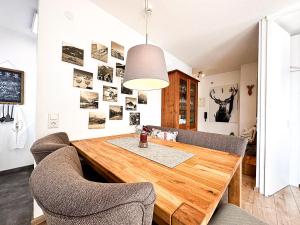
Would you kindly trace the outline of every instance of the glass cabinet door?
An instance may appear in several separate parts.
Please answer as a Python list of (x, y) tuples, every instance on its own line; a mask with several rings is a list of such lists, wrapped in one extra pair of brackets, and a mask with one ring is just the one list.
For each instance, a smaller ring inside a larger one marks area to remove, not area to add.
[(181, 79), (180, 80), (179, 101), (179, 125), (181, 125), (182, 126), (187, 124), (187, 80)]
[(196, 100), (197, 92), (196, 94), (197, 90), (196, 85), (194, 82), (191, 82), (190, 85), (190, 117), (189, 119), (190, 123), (190, 127), (191, 129), (196, 128), (196, 104), (197, 98)]

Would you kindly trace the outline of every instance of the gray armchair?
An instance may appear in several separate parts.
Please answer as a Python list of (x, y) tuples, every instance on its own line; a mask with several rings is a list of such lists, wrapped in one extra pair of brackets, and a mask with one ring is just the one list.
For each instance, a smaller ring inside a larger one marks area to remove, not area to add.
[(39, 163), (33, 172), (30, 178), (30, 184), (33, 195), (39, 205), (42, 209), (46, 218), (47, 225), (120, 225), (150, 225), (152, 221), (155, 198), (154, 186), (150, 183), (137, 183), (127, 184), (123, 183), (117, 184), (107, 184), (92, 182), (83, 178), (82, 170), (77, 152), (74, 147), (69, 146), (60, 149), (54, 152)]
[(53, 152), (63, 147), (70, 145), (70, 142), (67, 134), (63, 132), (59, 132), (61, 133), (57, 133), (51, 134), (40, 139), (34, 142), (31, 148), (31, 153), (32, 153), (37, 164), (42, 160), (48, 155)]

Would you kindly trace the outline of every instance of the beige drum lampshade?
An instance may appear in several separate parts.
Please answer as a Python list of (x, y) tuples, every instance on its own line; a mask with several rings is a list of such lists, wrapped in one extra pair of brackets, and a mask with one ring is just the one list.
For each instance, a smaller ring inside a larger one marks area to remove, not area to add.
[(169, 81), (164, 54), (161, 48), (153, 45), (147, 44), (142, 44), (133, 47), (129, 49), (127, 56), (125, 71), (124, 81), (123, 85), (127, 88), (138, 90), (152, 90), (165, 88), (169, 85)]

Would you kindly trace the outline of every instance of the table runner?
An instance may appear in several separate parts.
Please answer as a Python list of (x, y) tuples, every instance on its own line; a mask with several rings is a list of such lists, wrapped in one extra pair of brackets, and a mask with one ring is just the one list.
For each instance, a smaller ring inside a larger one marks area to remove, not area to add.
[(107, 142), (114, 145), (134, 153), (138, 155), (153, 161), (170, 168), (173, 168), (194, 156), (194, 154), (185, 152), (175, 148), (162, 145), (154, 143), (148, 142), (148, 148), (138, 148), (139, 140), (140, 139), (131, 137), (127, 137), (125, 138), (120, 138), (109, 140), (107, 140)]

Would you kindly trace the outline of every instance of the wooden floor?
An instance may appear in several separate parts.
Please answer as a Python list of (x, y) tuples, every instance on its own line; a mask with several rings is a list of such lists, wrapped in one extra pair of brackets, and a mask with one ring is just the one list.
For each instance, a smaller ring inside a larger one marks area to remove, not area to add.
[(265, 197), (261, 195), (256, 191), (254, 191), (255, 182), (254, 178), (247, 176), (243, 176), (242, 207), (251, 214), (260, 219), (271, 225), (300, 225), (300, 189), (296, 187), (292, 187), (290, 186), (283, 189), (274, 195), (269, 197)]
[[(287, 187), (274, 195), (270, 197), (264, 197), (254, 190), (255, 184), (254, 178), (243, 175), (243, 193), (242, 195), (243, 199), (242, 203), (242, 207), (251, 214), (260, 219), (271, 225), (300, 225), (300, 189), (295, 187)], [(44, 221), (39, 220), (31, 224), (38, 225), (47, 225)]]

